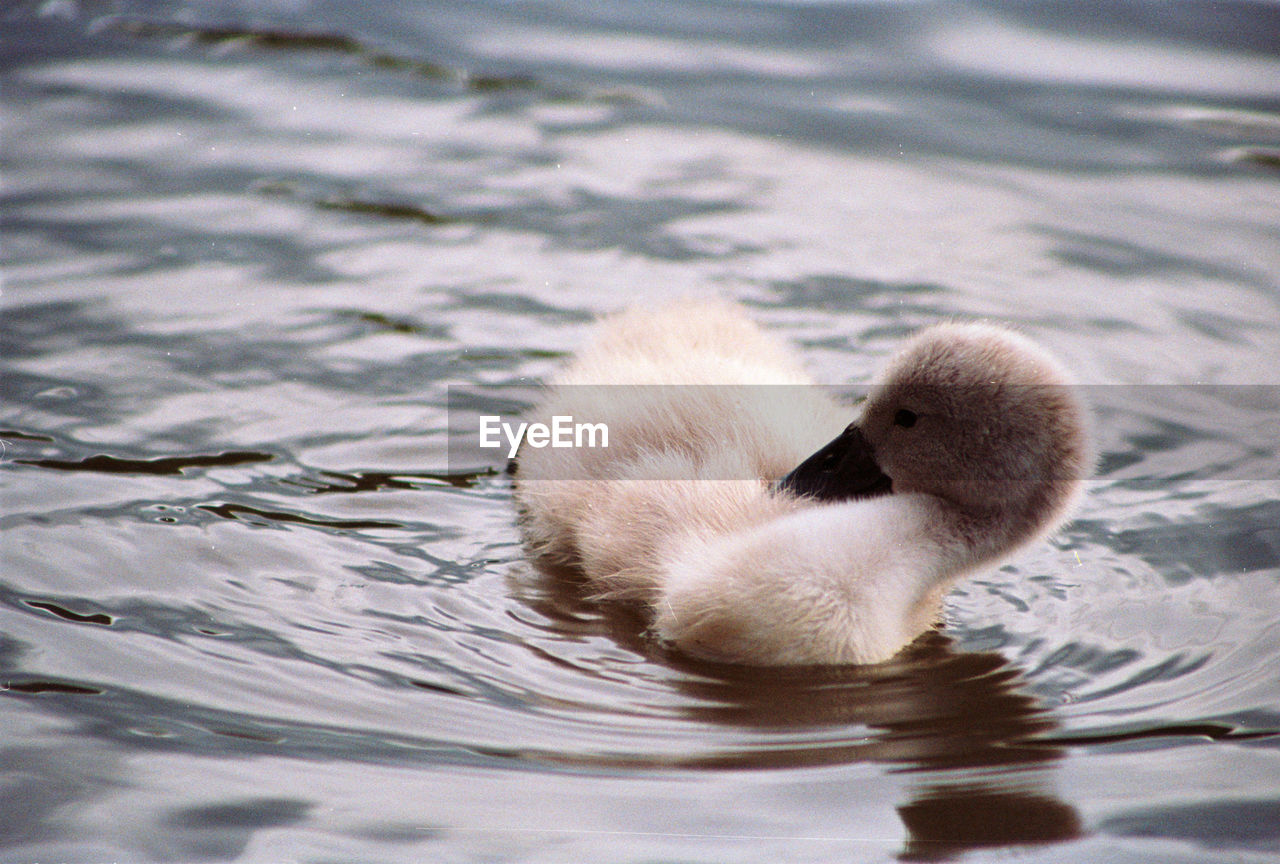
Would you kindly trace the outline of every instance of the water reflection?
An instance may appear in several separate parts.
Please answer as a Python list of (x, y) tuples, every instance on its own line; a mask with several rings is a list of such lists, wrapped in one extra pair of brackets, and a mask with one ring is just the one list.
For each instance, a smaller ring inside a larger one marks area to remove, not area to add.
[(951, 639), (936, 630), (925, 635), (892, 660), (875, 666), (786, 668), (750, 667), (706, 662), (668, 651), (646, 639), (643, 619), (633, 607), (615, 604), (596, 614), (571, 571), (554, 570), (541, 563), (543, 585), (524, 598), (567, 631), (581, 634), (593, 625), (626, 648), (667, 665), (673, 673), (668, 681), (684, 697), (677, 711), (684, 719), (745, 734), (745, 744), (679, 759), (679, 767), (697, 769), (783, 769), (867, 762), (884, 764), (908, 777), (909, 799), (896, 809), (909, 834), (899, 857), (911, 861), (944, 860), (971, 849), (1061, 842), (1081, 836), (1082, 822), (1074, 807), (1058, 798), (1052, 788), (1052, 769), (1065, 752), (1049, 740), (1059, 724), (1028, 692), (1022, 671), (997, 652), (957, 652)]
[(940, 860), (972, 848), (1058, 842), (1079, 836), (1081, 824), (1075, 809), (1053, 796), (1048, 775), (1063, 751), (1038, 739), (1055, 728), (1053, 717), (1019, 689), (1025, 683), (1020, 672), (998, 653), (957, 653), (948, 638), (934, 631), (897, 658), (880, 666), (822, 670), (721, 669), (721, 678), (691, 677), (681, 688), (710, 707), (689, 708), (691, 717), (767, 730), (820, 730), (863, 725), (873, 732), (861, 740), (758, 753), (753, 763), (779, 766), (863, 760), (885, 763), (910, 774), (910, 800), (897, 808), (909, 835), (901, 855), (904, 860)]

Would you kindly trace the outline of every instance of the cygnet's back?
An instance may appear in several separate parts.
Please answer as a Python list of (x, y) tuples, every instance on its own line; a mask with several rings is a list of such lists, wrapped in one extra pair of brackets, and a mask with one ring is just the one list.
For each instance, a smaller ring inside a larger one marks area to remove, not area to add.
[(1026, 339), (990, 325), (945, 325), (922, 332), (900, 353), (870, 396), (856, 424), (813, 384), (787, 352), (733, 306), (721, 303), (683, 303), (654, 312), (630, 311), (604, 321), (594, 338), (555, 381), (535, 420), (560, 415), (609, 427), (609, 447), (522, 449), (516, 484), (529, 546), (535, 554), (579, 568), (598, 595), (638, 600), (651, 606), (657, 636), (694, 655), (759, 664), (875, 662), (889, 657), (937, 621), (941, 598), (954, 580), (1056, 527), (1073, 503), (1090, 461), (1084, 413), (1059, 366)]

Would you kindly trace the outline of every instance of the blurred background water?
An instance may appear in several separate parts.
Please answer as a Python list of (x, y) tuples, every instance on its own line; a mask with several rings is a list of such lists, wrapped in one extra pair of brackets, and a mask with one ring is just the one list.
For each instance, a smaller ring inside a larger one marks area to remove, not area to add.
[[(3, 292), (0, 310), (0, 860), (590, 862), (989, 860), (1234, 862), (1280, 860), (1280, 54), (1280, 6), (1272, 2), (806, 2), (727, 0), (346, 3), (335, 0), (49, 0), (0, 6)], [(644, 623), (603, 612), (525, 562), (507, 477), (447, 459), (447, 387), (538, 382), (558, 366), (599, 312), (684, 295), (734, 296), (798, 350), (822, 382), (862, 383), (905, 332), (945, 317), (991, 316), (1018, 326), (1068, 360), (1096, 405), (1101, 464), (1081, 513), (1059, 537), (953, 594), (946, 627), (882, 668), (811, 672), (718, 669), (666, 655), (639, 635)]]

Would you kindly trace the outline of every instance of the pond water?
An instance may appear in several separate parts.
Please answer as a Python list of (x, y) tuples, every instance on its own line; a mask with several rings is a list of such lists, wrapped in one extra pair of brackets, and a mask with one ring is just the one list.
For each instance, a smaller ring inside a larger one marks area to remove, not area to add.
[[(1280, 6), (1270, 2), (807, 2), (728, 0), (344, 3), (339, 0), (45, 1), (0, 10), (4, 290), (0, 318), (0, 861), (781, 862), (949, 860), (1245, 862), (1280, 860), (1280, 77)], [(952, 594), (945, 627), (882, 667), (812, 671), (717, 668), (670, 655), (642, 637), (643, 621), (596, 607), (525, 560), (509, 480), (498, 468), (448, 459), (449, 388), (538, 383), (557, 369), (601, 312), (688, 295), (736, 297), (830, 385), (862, 383), (908, 331), (943, 318), (987, 316), (1015, 324), (1068, 361), (1095, 405), (1101, 460), (1082, 510), (1059, 536)]]

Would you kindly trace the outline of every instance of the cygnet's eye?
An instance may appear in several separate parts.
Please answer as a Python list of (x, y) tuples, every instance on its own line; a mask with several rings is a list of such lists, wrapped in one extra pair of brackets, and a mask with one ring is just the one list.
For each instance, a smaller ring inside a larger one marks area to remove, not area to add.
[(893, 420), (894, 425), (900, 426), (904, 428), (911, 428), (916, 422), (918, 418), (916, 413), (906, 409), (900, 409), (895, 414)]

